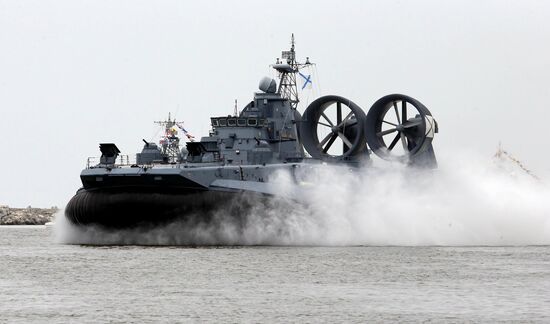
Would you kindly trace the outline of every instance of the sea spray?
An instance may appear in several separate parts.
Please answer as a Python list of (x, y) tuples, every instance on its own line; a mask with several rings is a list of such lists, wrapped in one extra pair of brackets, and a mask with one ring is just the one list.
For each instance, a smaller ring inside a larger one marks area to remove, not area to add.
[[(471, 154), (456, 154), (441, 158), (438, 170), (415, 170), (396, 163), (378, 163), (383, 166), (362, 169), (328, 166), (300, 167), (294, 175), (279, 173), (271, 180), (283, 197), (258, 200), (245, 214), (231, 215), (232, 205), (218, 211), (209, 223), (200, 222), (200, 214), (187, 216), (185, 221), (178, 221), (160, 226), (141, 226), (131, 229), (113, 230), (95, 226), (75, 226), (66, 220), (61, 211), (57, 214), (54, 231), (56, 242), (78, 244), (199, 245), (403, 245), (409, 246), (426, 245), (550, 245), (550, 187), (526, 174), (515, 171), (501, 161), (477, 158)], [(234, 207), (250, 202), (246, 196), (239, 196), (233, 201)]]

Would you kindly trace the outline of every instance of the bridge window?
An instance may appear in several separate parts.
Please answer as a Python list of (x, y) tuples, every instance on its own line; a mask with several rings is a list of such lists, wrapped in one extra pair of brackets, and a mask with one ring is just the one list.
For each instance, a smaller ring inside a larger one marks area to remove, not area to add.
[(211, 125), (214, 127), (237, 127), (235, 126), (242, 127), (263, 127), (267, 126), (268, 122), (266, 119), (253, 117), (244, 118), (224, 117), (218, 117), (214, 118), (211, 118)]

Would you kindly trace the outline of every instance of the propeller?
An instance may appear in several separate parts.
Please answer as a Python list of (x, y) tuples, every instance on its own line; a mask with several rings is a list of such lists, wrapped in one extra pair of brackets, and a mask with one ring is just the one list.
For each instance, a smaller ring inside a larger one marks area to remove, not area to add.
[(375, 154), (384, 159), (389, 160), (396, 160), (405, 162), (409, 162), (413, 161), (418, 163), (421, 155), (424, 162), (435, 166), (435, 157), (431, 143), (434, 135), (437, 131), (437, 125), (430, 112), (424, 105), (415, 99), (402, 94), (393, 94), (384, 97), (375, 102), (367, 114), (366, 123), (366, 136), (368, 145)]
[(366, 151), (366, 140), (364, 134), (364, 127), (366, 119), (366, 115), (362, 109), (350, 100), (342, 97), (330, 95), (318, 98), (308, 106), (304, 113), (300, 129), (300, 134), (303, 145), (309, 154), (314, 158), (326, 160), (349, 160)]

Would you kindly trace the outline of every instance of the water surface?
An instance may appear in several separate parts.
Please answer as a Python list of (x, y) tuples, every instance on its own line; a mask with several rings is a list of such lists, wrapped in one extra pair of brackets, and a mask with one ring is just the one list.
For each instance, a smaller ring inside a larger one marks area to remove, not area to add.
[(168, 322), (216, 321), (221, 322), (307, 322), (422, 321), (447, 322), (480, 321), (523, 321), (550, 322), (550, 246), (498, 247), (193, 247), (91, 246), (54, 244), (51, 228), (40, 226), (0, 226), (0, 322)]

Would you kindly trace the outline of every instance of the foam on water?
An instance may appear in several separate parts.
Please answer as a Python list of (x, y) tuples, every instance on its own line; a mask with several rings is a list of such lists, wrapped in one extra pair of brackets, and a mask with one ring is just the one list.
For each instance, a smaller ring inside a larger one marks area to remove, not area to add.
[[(377, 163), (380, 167), (349, 171), (341, 168), (327, 167), (308, 170), (301, 176), (307, 193), (303, 198), (307, 203), (299, 205), (282, 198), (257, 205), (238, 222), (220, 211), (211, 224), (191, 224), (178, 221), (163, 227), (142, 227), (129, 230), (107, 230), (93, 226), (76, 228), (64, 218), (62, 210), (57, 216), (54, 231), (57, 242), (83, 244), (205, 245), (230, 244), (245, 245), (453, 245), (550, 245), (550, 187), (504, 162), (476, 157), (471, 153), (457, 154), (440, 157), (439, 169), (435, 171), (414, 170), (397, 164)], [(278, 174), (276, 184), (281, 192), (291, 192), (292, 181), (288, 174)]]

